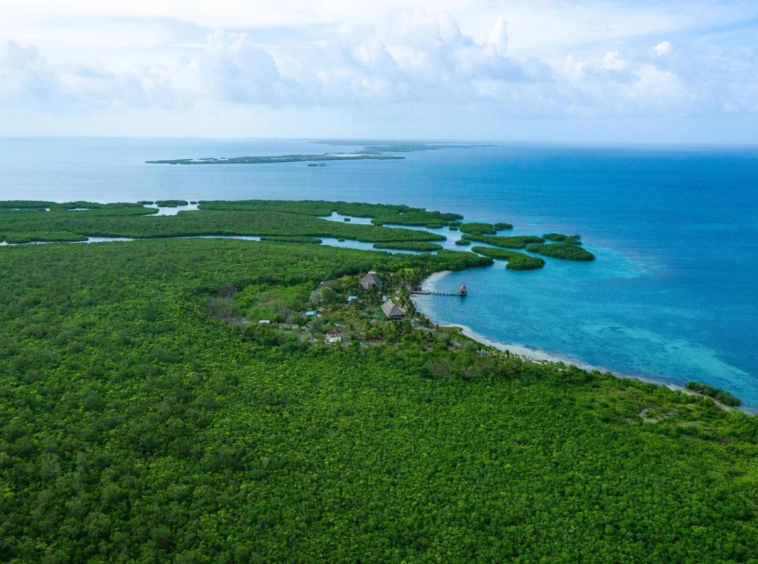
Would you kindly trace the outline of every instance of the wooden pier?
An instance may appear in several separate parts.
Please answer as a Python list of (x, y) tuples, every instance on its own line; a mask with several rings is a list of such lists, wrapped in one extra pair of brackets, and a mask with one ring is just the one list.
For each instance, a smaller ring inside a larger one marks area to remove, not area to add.
[(464, 283), (457, 292), (451, 291), (435, 291), (425, 290), (420, 287), (417, 287), (409, 291), (411, 295), (429, 295), (444, 296), (463, 297), (467, 297), (467, 288)]
[(459, 292), (447, 292), (435, 291), (431, 291), (427, 293), (430, 295), (444, 296), (461, 297), (465, 297), (466, 295), (467, 294), (462, 294)]

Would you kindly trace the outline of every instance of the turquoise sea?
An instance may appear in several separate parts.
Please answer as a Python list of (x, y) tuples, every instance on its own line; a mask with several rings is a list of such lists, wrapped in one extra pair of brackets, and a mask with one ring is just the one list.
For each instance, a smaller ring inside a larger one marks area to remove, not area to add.
[(190, 167), (143, 164), (150, 159), (317, 153), (356, 149), (351, 146), (329, 146), (302, 141), (231, 141), (152, 139), (29, 139), (0, 139), (0, 199), (86, 200), (104, 202), (179, 198), (188, 200), (261, 198), (334, 200), (399, 203), (461, 213), (469, 220), (507, 221), (516, 225), (515, 234), (578, 233), (599, 259), (593, 263), (573, 263), (548, 258), (546, 269), (530, 272), (507, 272), (503, 265), (444, 276), (435, 285), (450, 290), (465, 282), (471, 291), (468, 298), (424, 297), (419, 306), (436, 322), (465, 325), (491, 340), (525, 347), (612, 371), (675, 383), (697, 380), (725, 388), (753, 407), (758, 407), (758, 148), (541, 146), (513, 145), (410, 153), (405, 160), (340, 162), (313, 169), (301, 163)]

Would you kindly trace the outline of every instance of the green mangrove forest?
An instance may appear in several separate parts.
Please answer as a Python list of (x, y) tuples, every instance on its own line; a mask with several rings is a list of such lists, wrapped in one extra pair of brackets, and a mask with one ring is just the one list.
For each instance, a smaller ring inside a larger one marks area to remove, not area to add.
[(501, 222), (493, 224), (485, 223), (470, 222), (468, 223), (453, 223), (450, 225), (455, 225), (462, 233), (480, 235), (495, 235), (500, 231), (513, 229), (513, 225), (508, 223)]
[(688, 389), (713, 398), (726, 406), (737, 407), (741, 406), (741, 400), (733, 395), (725, 391), (715, 387), (705, 384), (690, 381), (684, 386)]
[[(88, 245), (24, 245), (0, 247), (0, 507), (0, 558), (3, 562), (226, 563), (314, 562), (343, 563), (444, 562), (751, 563), (758, 553), (758, 422), (754, 416), (722, 410), (710, 398), (556, 363), (536, 363), (480, 345), (453, 329), (437, 328), (416, 312), (407, 291), (432, 272), (485, 266), (493, 260), (467, 251), (418, 255), (382, 253), (289, 243), (215, 239), (160, 238)], [(407, 313), (403, 319), (389, 321), (380, 309), (383, 293), (392, 295)], [(146, 234), (132, 224), (101, 215), (110, 230)], [(358, 281), (369, 270), (376, 271), (383, 285), (364, 292)], [(342, 331), (343, 343), (327, 345), (323, 338), (330, 329)], [(78, 230), (97, 224), (75, 218), (90, 212), (69, 212)], [(233, 212), (258, 225), (268, 225), (249, 211)], [(134, 217), (147, 225), (161, 217)]]
[(512, 270), (536, 270), (544, 267), (545, 261), (538, 257), (533, 257), (522, 253), (489, 247), (477, 246), (473, 246), (471, 251), (496, 260), (503, 260), (507, 261), (506, 268)]
[(428, 226), (439, 228), (458, 222), (464, 217), (458, 214), (424, 210), (403, 205), (395, 205), (318, 201), (243, 200), (239, 201), (201, 201), (198, 209), (217, 211), (257, 211), (293, 213), (320, 217), (329, 216), (333, 213), (337, 213), (341, 215), (365, 218), (371, 218), (373, 224), (379, 226), (385, 224), (403, 226)]
[(473, 222), (469, 223), (461, 223), (457, 225), (457, 226), (462, 233), (471, 234), (490, 235), (494, 235), (498, 232), (493, 225), (488, 223), (480, 223)]
[(174, 200), (161, 200), (155, 201), (155, 205), (161, 207), (172, 207), (187, 206), (190, 202), (183, 200), (172, 199)]
[(596, 259), (595, 255), (585, 249), (574, 244), (564, 243), (553, 243), (551, 244), (532, 244), (526, 247), (526, 250), (546, 256), (554, 258), (576, 261), (592, 261)]
[(81, 240), (91, 237), (153, 238), (199, 236), (275, 236), (298, 237), (332, 237), (374, 243), (421, 241), (445, 241), (443, 235), (418, 230), (328, 221), (319, 216), (330, 216), (334, 208), (355, 211), (361, 217), (373, 217), (399, 224), (416, 225), (431, 222), (448, 222), (461, 216), (397, 206), (378, 206), (321, 202), (273, 202), (259, 201), (255, 202), (200, 202), (198, 211), (182, 211), (172, 216), (156, 216), (157, 209), (135, 204), (130, 205), (112, 204), (95, 207), (82, 207), (83, 202), (69, 205), (46, 202), (14, 202), (0, 208), (0, 238), (10, 243)]
[(463, 234), (463, 238), (474, 242), (487, 243), (499, 247), (517, 249), (524, 249), (528, 244), (537, 243), (544, 243), (544, 238), (536, 236), (491, 236), (473, 233)]
[[(559, 363), (535, 362), (479, 344), (453, 328), (437, 327), (417, 311), (411, 293), (430, 273), (491, 266), (494, 259), (507, 260), (509, 269), (543, 266), (542, 258), (482, 245), (457, 252), (438, 248), (443, 235), (401, 227), (460, 224), (461, 216), (409, 207), (337, 202), (199, 202), (199, 209), (162, 217), (146, 204), (0, 202), (0, 236), (6, 243), (81, 241), (89, 237), (123, 237), (135, 240), (92, 244), (3, 245), (0, 254), (0, 562), (156, 564), (501, 562), (530, 563), (757, 563), (758, 542), (758, 418), (719, 405), (739, 406), (739, 399), (710, 385), (687, 384), (697, 395)], [(436, 253), (400, 254), (319, 246), (320, 236), (362, 241), (387, 249), (436, 249)], [(462, 240), (531, 251), (537, 237), (503, 237), (479, 232)], [(389, 319), (381, 307), (387, 295), (406, 312), (401, 319)], [(372, 226), (322, 219), (335, 213), (372, 219)], [(382, 284), (364, 291), (359, 280), (374, 270)], [(262, 241), (194, 237), (216, 235), (252, 235)], [(576, 245), (558, 241), (542, 247), (588, 252)], [(341, 333), (340, 343), (329, 343), (330, 330)]]
[(399, 250), (423, 252), (432, 252), (441, 250), (443, 247), (439, 244), (421, 241), (412, 241), (408, 242), (377, 243), (372, 246), (375, 248), (385, 250)]
[(550, 241), (567, 243), (570, 244), (581, 245), (581, 235), (572, 235), (568, 236), (563, 234), (555, 233), (548, 233), (543, 235), (543, 238)]
[(264, 242), (281, 242), (290, 243), (313, 244), (321, 244), (322, 240), (314, 237), (282, 236), (264, 236), (259, 239)]

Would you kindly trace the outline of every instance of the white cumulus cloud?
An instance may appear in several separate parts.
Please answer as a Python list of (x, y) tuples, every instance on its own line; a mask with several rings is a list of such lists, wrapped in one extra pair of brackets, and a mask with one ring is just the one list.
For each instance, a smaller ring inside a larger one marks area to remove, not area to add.
[(506, 55), (508, 43), (507, 26), (507, 22), (501, 17), (498, 18), (489, 38), (489, 42), (494, 45), (498, 54), (502, 56)]
[(12, 40), (0, 44), (0, 103), (4, 103), (9, 105), (26, 104), (37, 106), (48, 104), (61, 95), (61, 86), (59, 78), (39, 55), (36, 46), (22, 46)]
[(665, 56), (671, 53), (673, 49), (673, 45), (668, 41), (663, 41), (655, 46), (654, 49), (657, 55), (661, 57)]
[(609, 70), (624, 70), (627, 66), (627, 62), (620, 56), (618, 51), (614, 51), (606, 54), (603, 60), (604, 67)]
[(67, 116), (73, 122), (90, 112), (181, 112), (201, 118), (205, 114), (288, 115), (325, 112), (337, 120), (341, 114), (382, 121), (389, 115), (400, 122), (422, 115), (437, 121), (451, 115), (495, 116), (491, 119), (640, 118), (665, 116), (708, 117), (758, 113), (758, 47), (733, 41), (705, 50), (700, 42), (677, 35), (676, 50), (668, 40), (651, 47), (650, 36), (665, 38), (671, 31), (658, 21), (653, 27), (623, 27), (613, 40), (604, 41), (615, 33), (606, 27), (563, 49), (523, 50), (525, 30), (519, 27), (521, 12), (490, 5), (476, 13), (476, 22), (429, 3), (426, 8), (381, 10), (387, 14), (373, 19), (360, 18), (335, 24), (331, 15), (324, 24), (285, 29), (260, 27), (207, 29), (195, 24), (151, 21), (148, 34), (129, 48), (129, 23), (114, 19), (102, 30), (118, 29), (118, 42), (82, 52), (77, 41), (61, 51), (44, 43), (0, 40), (0, 108), (10, 113), (22, 109), (48, 116)]
[(254, 42), (249, 34), (218, 31), (209, 36), (198, 59), (202, 85), (207, 95), (225, 102), (241, 104), (279, 105), (288, 104), (320, 106), (373, 103), (390, 104), (411, 102), (470, 101), (492, 97), (493, 87), (482, 88), (483, 82), (508, 84), (517, 89), (519, 84), (543, 81), (551, 76), (550, 66), (536, 61), (523, 61), (505, 56), (508, 41), (505, 21), (496, 19), (490, 40), (481, 43), (463, 32), (449, 15), (431, 16), (421, 10), (409, 10), (396, 14), (374, 29), (347, 30), (330, 41), (320, 42), (300, 42), (274, 46)]
[(275, 61), (269, 52), (254, 43), (246, 33), (237, 34), (219, 30), (209, 36), (199, 63), (202, 82), (212, 96), (227, 102), (257, 104), (280, 103), (288, 97), (291, 86), (281, 75)]

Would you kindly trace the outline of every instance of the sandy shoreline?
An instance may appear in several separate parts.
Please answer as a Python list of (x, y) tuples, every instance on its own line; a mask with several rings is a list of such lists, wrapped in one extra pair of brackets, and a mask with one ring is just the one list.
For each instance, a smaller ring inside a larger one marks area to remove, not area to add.
[[(478, 333), (466, 325), (442, 323), (438, 323), (430, 319), (434, 323), (441, 327), (452, 327), (460, 329), (462, 334), (482, 344), (520, 357), (525, 360), (536, 362), (561, 362), (565, 364), (572, 365), (584, 370), (591, 371), (597, 370), (603, 373), (609, 373), (619, 378), (628, 378), (663, 386), (673, 390), (681, 391), (690, 395), (696, 395), (696, 393), (680, 385), (660, 379), (621, 373), (602, 367), (593, 365), (555, 353), (532, 348), (522, 345), (491, 340), (485, 336)], [(450, 273), (450, 271), (443, 271), (434, 273), (422, 281), (422, 286), (426, 289), (434, 290), (436, 283)], [(735, 408), (716, 403), (728, 411), (735, 410), (752, 415), (758, 414), (758, 410), (742, 406)], [(411, 296), (414, 302), (418, 306), (415, 298)]]

